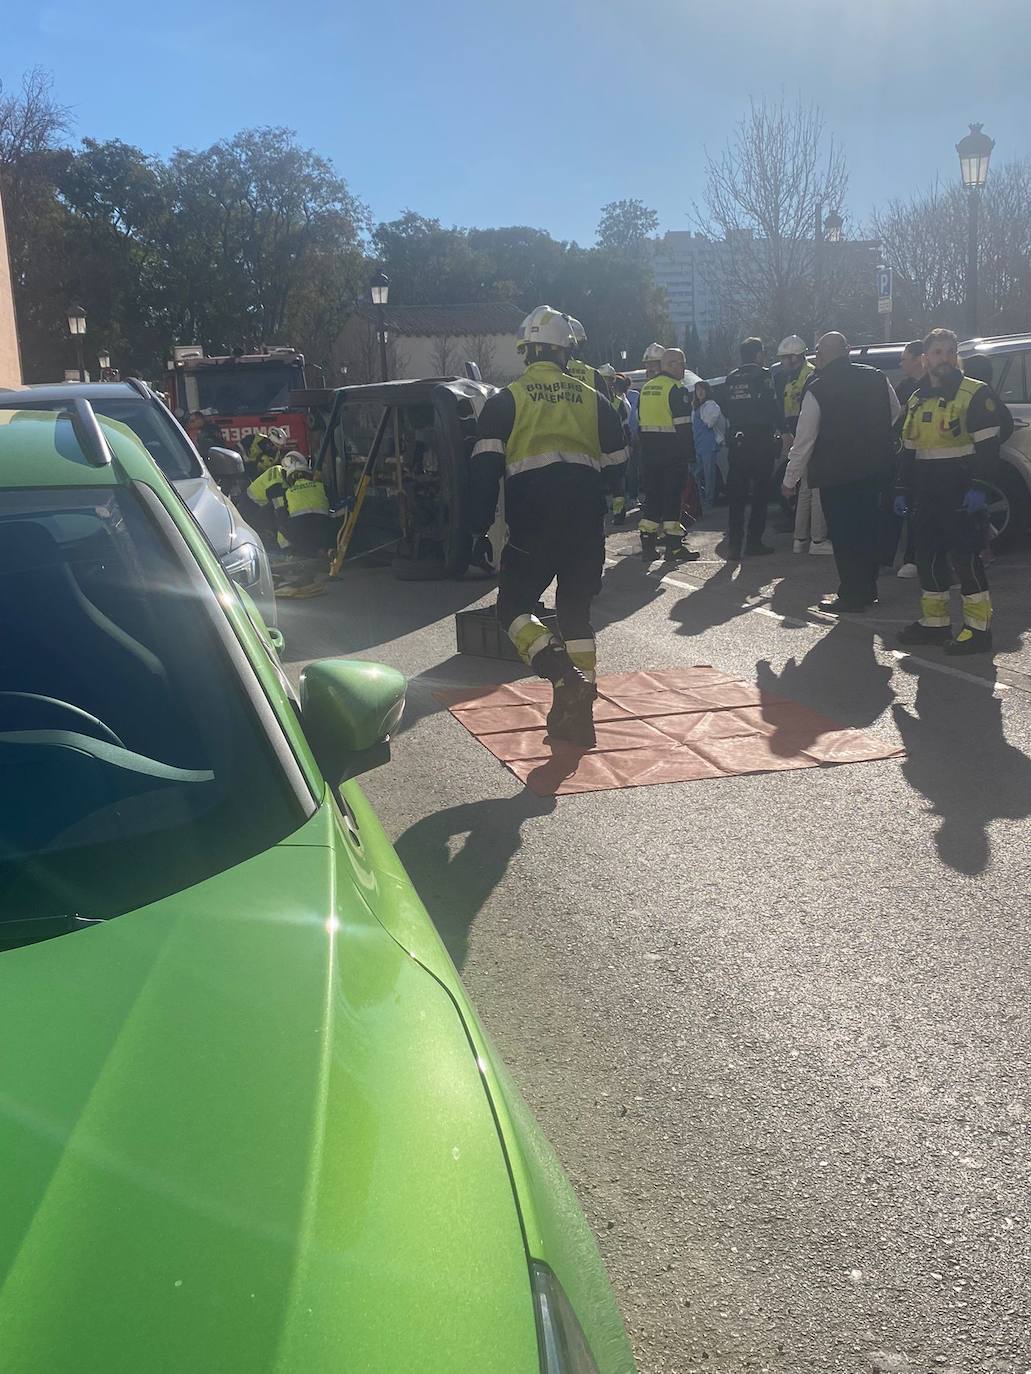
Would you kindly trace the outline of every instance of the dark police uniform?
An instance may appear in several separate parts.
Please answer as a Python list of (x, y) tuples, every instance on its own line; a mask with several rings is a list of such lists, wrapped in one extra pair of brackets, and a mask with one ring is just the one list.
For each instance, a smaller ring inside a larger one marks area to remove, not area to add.
[(740, 553), (745, 530), (745, 512), (750, 503), (746, 548), (759, 546), (765, 528), (770, 483), (778, 451), (778, 437), (782, 416), (769, 370), (754, 363), (744, 364), (730, 373), (718, 391), (718, 400), (727, 422), (729, 467), (727, 487), (728, 505), (728, 540), (732, 554)]

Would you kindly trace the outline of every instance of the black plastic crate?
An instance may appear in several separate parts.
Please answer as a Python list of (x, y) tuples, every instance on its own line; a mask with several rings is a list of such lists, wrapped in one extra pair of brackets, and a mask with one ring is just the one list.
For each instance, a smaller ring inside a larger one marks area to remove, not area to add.
[[(455, 616), (457, 652), (476, 656), (518, 662), (522, 661), (509, 637), (497, 619), (496, 606), (492, 606), (459, 612)], [(536, 613), (547, 628), (557, 635), (557, 618), (554, 610), (538, 606)]]

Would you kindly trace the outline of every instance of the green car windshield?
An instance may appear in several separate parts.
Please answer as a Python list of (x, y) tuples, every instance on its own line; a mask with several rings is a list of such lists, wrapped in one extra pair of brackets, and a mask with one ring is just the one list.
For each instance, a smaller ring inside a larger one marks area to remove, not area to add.
[(0, 949), (120, 914), (181, 890), (271, 846), (303, 822), (303, 814), (209, 614), (215, 594), (199, 591), (132, 488), (0, 490)]

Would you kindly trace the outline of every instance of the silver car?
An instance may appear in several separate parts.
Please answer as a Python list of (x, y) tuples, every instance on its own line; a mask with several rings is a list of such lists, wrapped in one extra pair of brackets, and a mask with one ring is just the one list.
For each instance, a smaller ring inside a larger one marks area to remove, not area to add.
[(259, 536), (244, 520), (214, 479), (242, 475), (242, 457), (228, 449), (212, 448), (205, 463), (184, 429), (155, 393), (143, 383), (134, 379), (120, 382), (47, 384), (0, 392), (0, 410), (51, 410), (63, 408), (71, 398), (86, 397), (98, 415), (126, 425), (137, 435), (171, 483), (204, 532), (228, 574), (250, 593), (269, 629), (277, 624), (276, 604), (268, 556)]

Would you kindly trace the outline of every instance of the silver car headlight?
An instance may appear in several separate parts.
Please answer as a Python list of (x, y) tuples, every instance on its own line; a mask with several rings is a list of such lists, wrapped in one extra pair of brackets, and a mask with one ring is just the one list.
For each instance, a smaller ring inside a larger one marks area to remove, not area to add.
[(260, 579), (261, 568), (259, 550), (253, 543), (245, 542), (221, 556), (222, 566), (229, 576), (242, 585), (248, 587), (257, 583)]
[(577, 1317), (557, 1278), (547, 1266), (537, 1261), (531, 1261), (531, 1278), (541, 1359), (541, 1374), (598, 1374), (598, 1370)]

